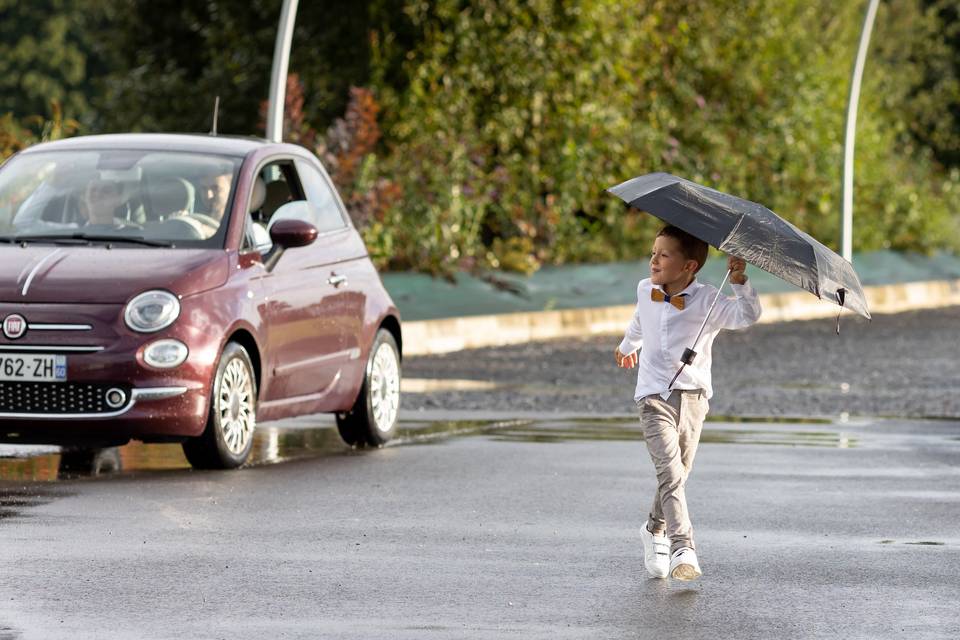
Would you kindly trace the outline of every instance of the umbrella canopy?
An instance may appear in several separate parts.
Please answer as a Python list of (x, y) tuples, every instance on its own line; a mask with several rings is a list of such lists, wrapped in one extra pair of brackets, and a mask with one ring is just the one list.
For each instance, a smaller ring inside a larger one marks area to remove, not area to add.
[(666, 173), (652, 173), (626, 181), (607, 190), (631, 206), (647, 212), (729, 254), (740, 258), (819, 297), (849, 308), (865, 317), (870, 318), (861, 283), (850, 263), (813, 238), (760, 204), (733, 196)]

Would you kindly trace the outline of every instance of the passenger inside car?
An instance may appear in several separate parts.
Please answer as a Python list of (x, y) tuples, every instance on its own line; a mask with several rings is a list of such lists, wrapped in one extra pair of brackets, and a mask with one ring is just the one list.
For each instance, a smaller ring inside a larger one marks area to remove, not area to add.
[(123, 199), (123, 185), (114, 181), (97, 178), (90, 181), (84, 190), (80, 203), (80, 209), (85, 220), (84, 227), (98, 226), (112, 228), (118, 225), (123, 226), (127, 217), (127, 204)]

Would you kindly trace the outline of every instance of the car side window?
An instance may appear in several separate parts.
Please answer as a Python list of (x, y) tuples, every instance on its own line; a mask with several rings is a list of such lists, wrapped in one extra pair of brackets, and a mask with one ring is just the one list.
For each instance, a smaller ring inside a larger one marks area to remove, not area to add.
[(254, 221), (268, 225), (275, 212), (286, 203), (304, 199), (300, 194), (299, 185), (296, 184), (296, 177), (293, 167), (289, 161), (272, 162), (265, 166), (258, 175), (264, 187), (262, 201), (258, 203), (251, 202), (251, 211)]
[(255, 179), (245, 223), (245, 231), (241, 251), (255, 250), (261, 253), (268, 253), (273, 246), (268, 231), (270, 223), (277, 219), (276, 214), (279, 209), (289, 202), (304, 200), (294, 167), (290, 160), (282, 160), (269, 163), (260, 170)]
[(298, 159), (295, 162), (307, 199), (314, 208), (316, 219), (314, 223), (320, 233), (332, 231), (343, 228), (347, 225), (332, 187), (318, 169), (304, 160)]

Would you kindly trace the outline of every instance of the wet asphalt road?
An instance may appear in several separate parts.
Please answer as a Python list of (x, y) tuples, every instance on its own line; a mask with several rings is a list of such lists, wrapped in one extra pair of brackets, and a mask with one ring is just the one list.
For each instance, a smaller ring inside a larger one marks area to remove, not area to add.
[(286, 430), (261, 430), (258, 459), (299, 458), (230, 472), (189, 472), (171, 446), (129, 447), (122, 452), (128, 471), (96, 478), (55, 480), (56, 455), (0, 463), (0, 638), (551, 638), (960, 638), (960, 422), (853, 421), (843, 424), (708, 423), (688, 490), (705, 577), (693, 585), (647, 578), (637, 531), (653, 490), (652, 468), (633, 420), (547, 418), (483, 431), (484, 423), (406, 423), (405, 444), (362, 453), (343, 449), (332, 430), (308, 419), (288, 423)]
[[(838, 337), (835, 319), (760, 325), (741, 331), (721, 333), (714, 345), (712, 414), (736, 416), (838, 416), (845, 412), (850, 415), (919, 417), (924, 416), (960, 418), (960, 306), (942, 309), (875, 316), (871, 323), (845, 313)], [(442, 388), (427, 394), (407, 394), (405, 407), (465, 411), (498, 409), (503, 411), (574, 412), (585, 414), (631, 413), (636, 371), (616, 369), (612, 354), (623, 335), (616, 335), (472, 350), (437, 356), (409, 358), (403, 363), (406, 378), (484, 381), (495, 388), (479, 391)]]
[[(960, 638), (960, 402), (956, 337), (960, 308), (877, 317), (870, 325), (846, 318), (839, 338), (833, 320), (766, 325), (720, 336), (715, 347), (716, 396), (688, 491), (705, 577), (691, 586), (646, 578), (637, 531), (653, 490), (652, 468), (632, 417), (633, 373), (609, 365), (618, 336), (525, 345), (406, 360), (405, 373), (412, 386), (432, 391), (405, 394), (405, 435), (400, 445), (363, 453), (345, 449), (326, 418), (310, 417), (261, 428), (254, 467), (226, 473), (188, 472), (177, 447), (132, 445), (121, 450), (125, 471), (94, 478), (57, 477), (57, 457), (31, 451), (0, 463), (0, 640), (15, 638), (702, 638)], [(723, 422), (723, 416), (831, 416), (830, 423)], [(958, 420), (876, 420), (869, 415), (953, 417)]]

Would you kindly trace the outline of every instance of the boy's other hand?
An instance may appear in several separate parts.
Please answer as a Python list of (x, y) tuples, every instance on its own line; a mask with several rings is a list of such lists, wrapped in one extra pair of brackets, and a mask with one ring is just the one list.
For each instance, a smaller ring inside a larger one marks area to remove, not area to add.
[(739, 285), (744, 285), (747, 281), (747, 277), (745, 273), (746, 266), (746, 262), (742, 259), (732, 256), (728, 256), (728, 269), (731, 271), (730, 278), (731, 283)]
[(638, 360), (638, 356), (636, 352), (625, 355), (620, 352), (618, 347), (615, 350), (615, 355), (617, 366), (621, 368), (634, 368), (637, 364)]

